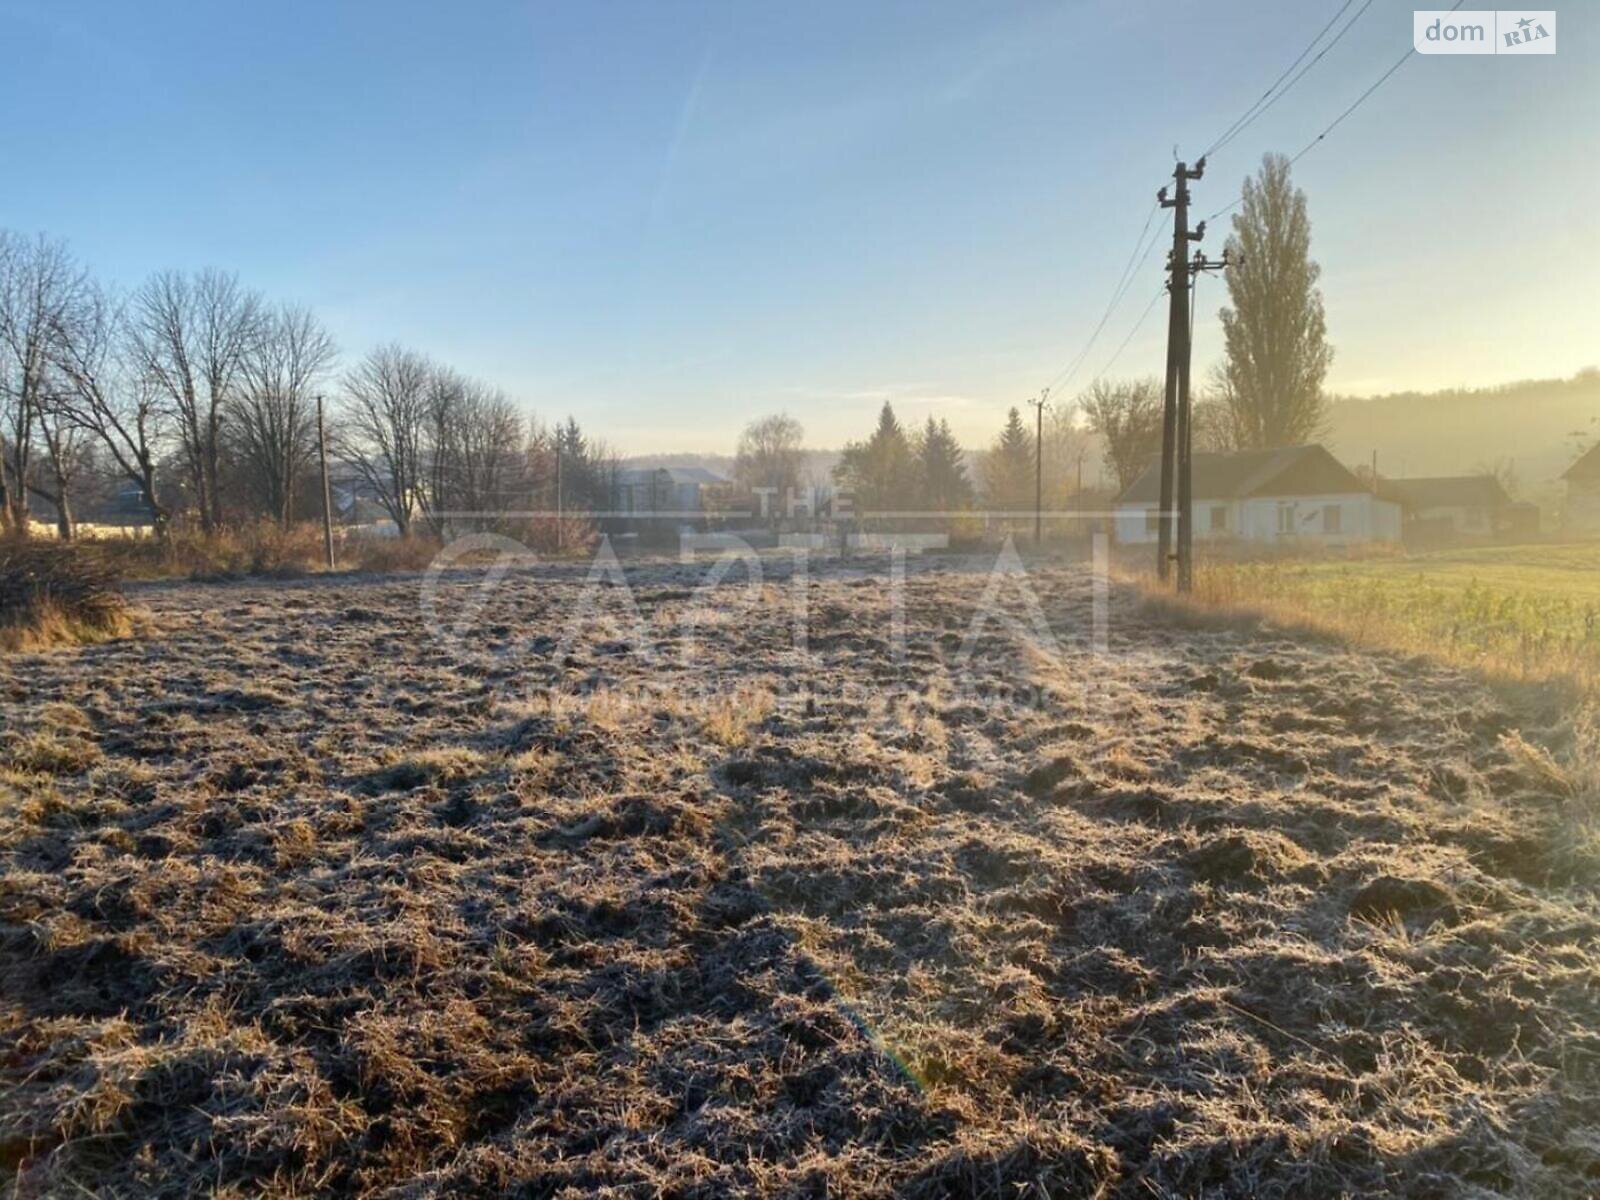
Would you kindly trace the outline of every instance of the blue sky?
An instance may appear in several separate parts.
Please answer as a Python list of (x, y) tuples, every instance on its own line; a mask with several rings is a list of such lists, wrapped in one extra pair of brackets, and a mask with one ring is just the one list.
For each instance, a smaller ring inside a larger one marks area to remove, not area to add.
[[(1098, 319), (1174, 155), (1197, 153), (1267, 86), (1339, 7), (1335, 0), (1057, 2), (649, 3), (141, 3), (0, 0), (7, 69), (0, 73), (0, 226), (61, 235), (102, 275), (129, 286), (159, 267), (226, 266), (269, 295), (315, 306), (351, 360), (376, 342), (398, 339), (502, 386), (547, 418), (573, 411), (625, 452), (728, 448), (749, 416), (787, 408), (820, 446), (864, 433), (886, 397), (910, 419), (946, 415), (969, 445), (986, 442), (1006, 411), (1060, 372)], [(1295, 169), (1308, 195), (1336, 355), (1330, 386), (1357, 393), (1567, 374), (1600, 358), (1592, 277), (1600, 235), (1593, 129), (1600, 102), (1594, 6), (1561, 9), (1555, 57), (1416, 57)], [(1214, 160), (1195, 190), (1200, 213), (1223, 206), (1264, 150), (1298, 150), (1410, 44), (1412, 7), (1375, 0), (1349, 33), (1291, 92)], [(1096, 374), (1159, 286), (1157, 250), (1068, 391)], [(1164, 327), (1157, 312), (1126, 347), (1115, 373), (1159, 371)], [(1217, 358), (1219, 283), (1204, 282), (1197, 319), (1196, 372)]]

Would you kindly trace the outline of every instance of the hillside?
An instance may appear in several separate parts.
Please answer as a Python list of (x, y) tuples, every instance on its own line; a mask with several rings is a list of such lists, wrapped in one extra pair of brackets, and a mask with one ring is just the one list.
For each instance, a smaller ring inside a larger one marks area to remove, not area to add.
[[(709, 452), (679, 452), (663, 454), (626, 456), (620, 460), (623, 467), (702, 467), (730, 478), (734, 477), (736, 469), (736, 456)], [(803, 456), (802, 477), (818, 486), (827, 486), (831, 481), (831, 473), (840, 456), (839, 451), (830, 449), (806, 449), (801, 452)]]
[[(1467, 474), (1491, 465), (1511, 470), (1521, 496), (1554, 508), (1560, 497), (1559, 477), (1582, 447), (1600, 437), (1600, 369), (1590, 368), (1569, 379), (1532, 380), (1485, 388), (1458, 388), (1426, 393), (1411, 391), (1366, 397), (1332, 396), (1324, 442), (1348, 466), (1366, 465), (1376, 450), (1381, 474), (1392, 477)], [(702, 466), (731, 477), (734, 470), (734, 456), (712, 452), (633, 456), (623, 459), (624, 466)], [(840, 454), (836, 450), (806, 450), (806, 476), (825, 485)], [(1099, 440), (1091, 435), (1086, 477), (1091, 486), (1101, 481), (1105, 472)], [(967, 447), (967, 462), (974, 475), (981, 474), (982, 447)]]
[(1381, 473), (1394, 477), (1468, 473), (1481, 464), (1509, 460), (1525, 492), (1534, 499), (1552, 490), (1560, 474), (1574, 458), (1578, 444), (1573, 432), (1584, 431), (1587, 440), (1600, 435), (1600, 370), (1588, 369), (1570, 379), (1526, 381), (1492, 388), (1396, 393), (1366, 398), (1338, 397), (1331, 402), (1327, 446), (1346, 463), (1366, 463), (1376, 449)]

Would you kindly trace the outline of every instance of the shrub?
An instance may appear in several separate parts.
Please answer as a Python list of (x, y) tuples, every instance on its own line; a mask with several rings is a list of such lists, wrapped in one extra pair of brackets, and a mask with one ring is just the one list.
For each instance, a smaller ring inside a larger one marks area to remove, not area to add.
[(505, 531), (536, 554), (583, 554), (593, 545), (599, 533), (593, 521), (581, 515), (564, 517), (561, 521), (549, 516), (532, 517), (510, 523)]
[(126, 635), (131, 628), (125, 600), (118, 587), (118, 572), (109, 557), (97, 546), (10, 537), (0, 540), (0, 648), (11, 650), (28, 649), (61, 642), (91, 642)]
[[(184, 577), (204, 582), (252, 577), (293, 578), (325, 569), (325, 549), (320, 522), (304, 522), (285, 529), (270, 521), (205, 534), (193, 529), (171, 529), (166, 536), (116, 537), (94, 542), (125, 577), (145, 579)], [(444, 544), (438, 537), (422, 534), (400, 537), (371, 535), (335, 529), (337, 568), (373, 573), (419, 571), (428, 568)], [(508, 534), (538, 553), (580, 552), (592, 544), (595, 534), (593, 524), (583, 518), (569, 518), (560, 525), (560, 537), (553, 519), (510, 526)]]
[(425, 569), (441, 549), (441, 543), (434, 539), (416, 536), (402, 538), (364, 537), (347, 541), (340, 558), (341, 565), (367, 572), (382, 573)]
[(267, 520), (243, 527), (206, 534), (191, 530), (174, 530), (165, 538), (130, 539), (111, 543), (111, 549), (131, 575), (163, 577), (186, 575), (199, 581), (257, 576), (293, 578), (319, 566), (324, 558), (320, 529), (308, 523), (285, 529)]

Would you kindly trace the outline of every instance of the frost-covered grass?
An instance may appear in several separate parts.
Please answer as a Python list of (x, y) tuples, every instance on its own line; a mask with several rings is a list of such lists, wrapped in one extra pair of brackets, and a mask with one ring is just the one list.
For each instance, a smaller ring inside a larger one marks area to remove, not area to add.
[(0, 660), (0, 1163), (17, 1195), (1061, 1197), (1591, 1194), (1600, 1165), (1600, 921), (1591, 785), (1502, 697), (1444, 663), (1246, 629), (1181, 624), (1113, 588), (1107, 653), (1091, 648), (1086, 574), (1060, 565), (1030, 575), (1061, 652), (1021, 648), (1002, 623), (974, 639), (971, 678), (956, 669), (989, 564), (946, 557), (910, 565), (906, 655), (896, 658), (884, 564), (812, 565), (804, 654), (776, 563), (762, 605), (736, 577), (720, 587), (688, 657), (681, 631), (699, 576), (677, 563), (630, 566), (632, 592), (659, 645), (650, 663), (628, 651), (617, 587), (602, 588), (584, 635), (562, 643), (585, 573), (559, 564), (509, 575), (485, 598), (471, 572), (443, 579), (437, 603), (471, 627), (445, 647), (426, 636), (416, 581), (345, 578), (148, 588), (152, 633), (144, 639)]

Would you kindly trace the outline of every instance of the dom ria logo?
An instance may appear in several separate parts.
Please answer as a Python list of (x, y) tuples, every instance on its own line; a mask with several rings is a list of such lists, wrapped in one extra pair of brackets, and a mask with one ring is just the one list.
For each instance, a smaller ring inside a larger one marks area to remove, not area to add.
[(1556, 45), (1556, 14), (1554, 10), (1416, 10), (1414, 14), (1414, 48), (1422, 54), (1554, 54)]

